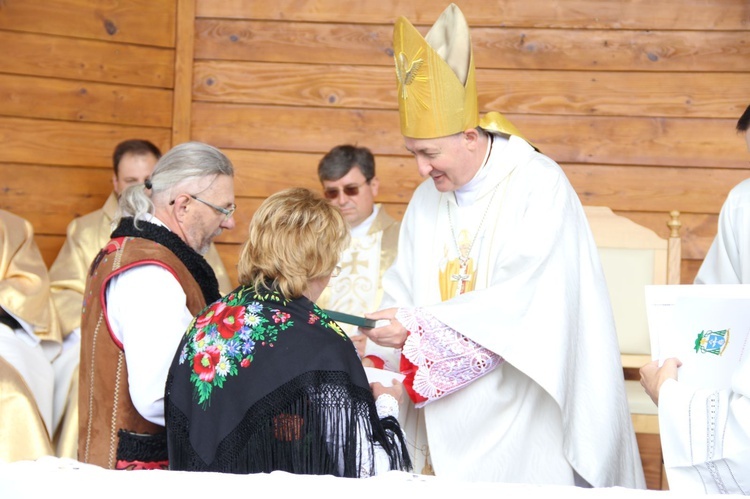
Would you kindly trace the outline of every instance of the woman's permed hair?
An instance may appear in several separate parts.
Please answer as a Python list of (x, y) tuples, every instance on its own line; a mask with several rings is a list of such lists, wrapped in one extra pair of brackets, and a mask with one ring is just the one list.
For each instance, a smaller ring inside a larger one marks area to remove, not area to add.
[(258, 290), (275, 288), (287, 299), (299, 298), (306, 291), (309, 281), (332, 273), (349, 241), (348, 227), (339, 210), (317, 194), (305, 188), (291, 188), (272, 195), (263, 202), (252, 218), (249, 228), (249, 237), (242, 250), (238, 265), (238, 278), (240, 283)]

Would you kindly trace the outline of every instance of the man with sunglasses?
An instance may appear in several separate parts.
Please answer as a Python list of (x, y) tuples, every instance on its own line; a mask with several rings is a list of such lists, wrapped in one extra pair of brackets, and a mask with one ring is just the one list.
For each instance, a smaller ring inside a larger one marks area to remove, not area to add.
[(196, 141), (175, 146), (158, 161), (150, 178), (142, 185), (131, 186), (121, 194), (119, 207), (122, 213), (108, 243), (96, 256), (88, 273), (81, 323), (81, 353), (79, 369), (79, 427), (78, 460), (108, 468), (122, 469), (167, 468), (166, 435), (164, 429), (164, 395), (167, 373), (178, 345), (193, 317), (207, 305), (220, 298), (218, 282), (213, 271), (203, 256), (220, 232), (234, 228), (234, 169), (228, 158), (216, 148)]
[[(112, 179), (113, 189), (102, 208), (74, 219), (68, 224), (66, 239), (49, 271), (51, 295), (59, 316), (64, 339), (64, 352), (55, 362), (58, 389), (62, 391), (56, 397), (56, 426), (62, 424), (56, 443), (58, 456), (76, 458), (77, 436), (77, 376), (75, 372), (78, 365), (81, 314), (84, 290), (88, 269), (98, 252), (109, 241), (120, 196), (127, 187), (144, 183), (151, 175), (162, 153), (156, 145), (146, 139), (128, 139), (117, 144), (112, 155), (113, 172)], [(226, 269), (215, 246), (211, 245), (205, 257), (215, 272), (222, 293), (228, 293), (232, 288)]]
[[(387, 213), (381, 204), (376, 204), (373, 199), (378, 195), (379, 181), (375, 174), (375, 161), (370, 149), (349, 145), (339, 145), (330, 150), (319, 162), (318, 171), (325, 198), (340, 209), (350, 228), (350, 245), (344, 252), (340, 263), (341, 273), (325, 290), (317, 303), (323, 308), (359, 316), (378, 308), (382, 297), (381, 279), (384, 272), (394, 261), (397, 249), (400, 224)], [(365, 365), (381, 367), (390, 359), (398, 360), (398, 356), (393, 354), (394, 349), (387, 349), (366, 341), (368, 337), (358, 334), (355, 326), (342, 324), (343, 329), (353, 338)], [(389, 363), (388, 367), (395, 370), (398, 366)]]

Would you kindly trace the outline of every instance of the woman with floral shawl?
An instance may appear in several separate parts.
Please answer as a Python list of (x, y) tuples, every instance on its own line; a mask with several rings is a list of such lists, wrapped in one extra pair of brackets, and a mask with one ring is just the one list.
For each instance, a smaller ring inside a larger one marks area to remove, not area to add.
[(328, 474), (347, 477), (364, 477), (390, 470), (407, 470), (411, 466), (398, 422), (398, 400), (403, 388), (398, 383), (388, 389), (377, 383), (371, 389), (356, 350), (346, 334), (314, 303), (336, 270), (336, 263), (348, 240), (348, 229), (339, 211), (308, 189), (294, 188), (272, 195), (261, 205), (250, 223), (249, 234), (237, 267), (241, 286), (197, 315), (179, 346), (168, 376), (165, 405), (170, 469), (250, 473), (280, 470), (301, 474)]

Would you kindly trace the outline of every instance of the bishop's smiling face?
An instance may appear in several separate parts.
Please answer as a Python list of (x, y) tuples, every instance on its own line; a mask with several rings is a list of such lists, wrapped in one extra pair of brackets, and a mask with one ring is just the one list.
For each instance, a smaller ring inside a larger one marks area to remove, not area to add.
[(416, 159), (419, 174), (423, 177), (431, 176), (437, 190), (441, 192), (447, 192), (454, 191), (467, 184), (475, 175), (481, 165), (477, 163), (471, 151), (471, 144), (476, 141), (476, 137), (467, 137), (470, 131), (467, 131), (445, 137), (430, 139), (417, 139), (405, 137), (405, 147)]

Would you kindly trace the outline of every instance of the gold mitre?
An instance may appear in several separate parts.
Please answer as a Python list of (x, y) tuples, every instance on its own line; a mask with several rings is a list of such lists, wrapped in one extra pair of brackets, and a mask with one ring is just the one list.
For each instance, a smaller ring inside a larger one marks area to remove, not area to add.
[(404, 16), (399, 17), (395, 23), (393, 44), (397, 79), (401, 131), (404, 136), (412, 138), (436, 138), (455, 134), (479, 126), (485, 129), (523, 138), (515, 127), (502, 114), (495, 112), (488, 113), (480, 122), (478, 108), (474, 61), (468, 24), (460, 9), (454, 4), (449, 4), (424, 38)]

